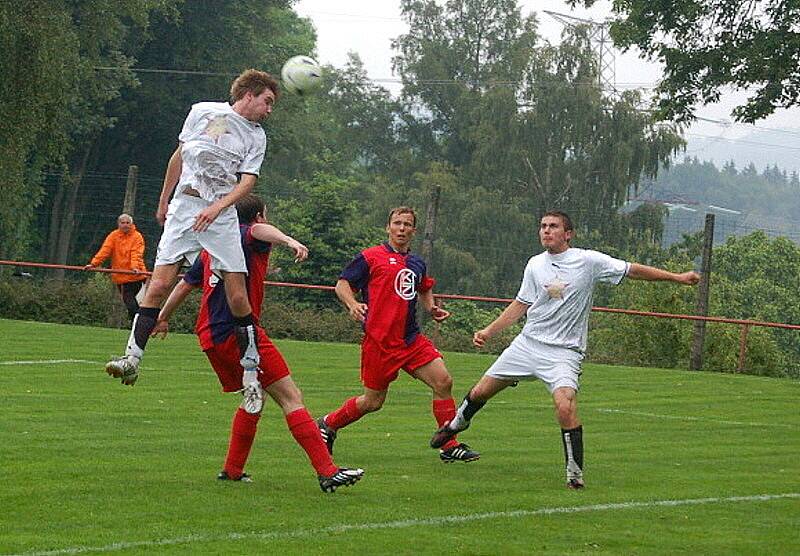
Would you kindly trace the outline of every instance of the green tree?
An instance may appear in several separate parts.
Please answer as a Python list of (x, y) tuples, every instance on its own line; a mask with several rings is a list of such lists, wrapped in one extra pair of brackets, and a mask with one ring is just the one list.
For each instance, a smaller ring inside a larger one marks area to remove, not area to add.
[[(80, 182), (92, 157), (92, 139), (114, 122), (106, 111), (109, 101), (117, 96), (120, 90), (135, 83), (130, 68), (136, 45), (128, 41), (135, 29), (144, 34), (154, 13), (172, 14), (176, 0), (148, 0), (132, 3), (114, 3), (60, 0), (47, 2), (35, 0), (28, 3), (8, 2), (0, 4), (0, 32), (4, 52), (0, 68), (4, 77), (0, 91), (0, 145), (0, 166), (9, 195), (5, 196), (2, 210), (13, 214), (13, 218), (0, 217), (0, 249), (8, 256), (17, 255), (30, 239), (29, 223), (42, 193), (42, 169), (49, 168), (62, 176), (54, 193), (55, 212), (51, 213), (51, 261), (64, 261), (73, 228)], [(99, 71), (100, 67), (114, 67), (112, 71)]]
[[(650, 115), (638, 109), (640, 98), (633, 92), (609, 99), (597, 85), (597, 66), (586, 34), (579, 29), (557, 47), (538, 42), (534, 17), (523, 18), (515, 1), (453, 0), (441, 5), (433, 1), (405, 1), (401, 5), (410, 29), (394, 43), (399, 53), (394, 62), (404, 82), (405, 141), (419, 141), (414, 153), (419, 166), (426, 167), (433, 161), (446, 161), (458, 179), (453, 191), (442, 190), (442, 207), (448, 223), (441, 236), (441, 245), (463, 265), (471, 262), (463, 253), (469, 253), (478, 266), (493, 277), (481, 283), (507, 295), (518, 286), (518, 268), (538, 247), (535, 230), (538, 216), (549, 208), (563, 208), (573, 215), (580, 230), (614, 235), (614, 242), (627, 245), (636, 236), (654, 241), (661, 235), (660, 219), (618, 215), (619, 210), (644, 176), (653, 177), (683, 143), (672, 127), (656, 125)], [(638, 227), (633, 235), (627, 230)]]
[[(272, 263), (274, 270), (273, 279), (310, 284), (334, 285), (343, 267), (362, 249), (385, 239), (385, 232), (380, 228), (371, 225), (362, 219), (358, 203), (348, 199), (348, 192), (354, 185), (345, 179), (326, 174), (318, 174), (308, 182), (298, 181), (293, 184), (294, 192), (293, 197), (277, 200), (273, 211), (275, 224), (284, 231), (309, 247), (309, 259), (301, 264), (293, 264), (290, 253), (284, 249), (276, 252)], [(330, 293), (322, 296), (305, 296), (329, 303), (335, 300)]]
[[(719, 100), (724, 87), (755, 88), (754, 94), (734, 110), (734, 118), (744, 122), (754, 122), (770, 114), (778, 107), (788, 108), (800, 104), (800, 70), (797, 61), (800, 56), (800, 6), (797, 2), (780, 0), (755, 0), (747, 2), (736, 0), (691, 0), (679, 2), (655, 2), (646, 0), (613, 1), (612, 10), (616, 17), (611, 26), (611, 35), (616, 45), (625, 50), (636, 46), (645, 58), (664, 63), (665, 75), (657, 89), (657, 98), (662, 118), (684, 121), (693, 119), (695, 105), (713, 103)], [(592, 6), (597, 0), (568, 0), (571, 5)]]

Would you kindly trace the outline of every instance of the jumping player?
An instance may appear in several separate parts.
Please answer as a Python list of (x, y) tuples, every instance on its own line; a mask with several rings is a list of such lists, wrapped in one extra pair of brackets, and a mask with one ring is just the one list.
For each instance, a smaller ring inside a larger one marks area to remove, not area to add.
[(246, 266), (241, 246), (235, 203), (250, 192), (255, 185), (266, 150), (266, 135), (259, 122), (269, 116), (279, 93), (278, 81), (267, 73), (251, 69), (244, 72), (233, 81), (230, 92), (231, 102), (202, 102), (192, 106), (179, 137), (180, 144), (171, 156), (166, 171), (156, 218), (164, 226), (149, 287), (134, 320), (124, 356), (106, 363), (106, 371), (127, 385), (134, 385), (139, 376), (139, 364), (159, 313), (159, 308), (169, 293), (182, 263), (192, 263), (202, 248), (208, 252), (211, 270), (225, 280), (227, 299), (233, 318), (241, 364), (245, 369), (243, 381), (245, 396), (255, 396), (257, 392), (257, 370), (259, 362), (254, 321), (245, 286)]
[(491, 324), (474, 334), (473, 344), (481, 348), (486, 341), (527, 314), (527, 320), (522, 331), (466, 395), (453, 420), (439, 428), (431, 439), (431, 447), (436, 448), (446, 444), (459, 432), (467, 429), (473, 416), (487, 401), (506, 388), (524, 380), (542, 380), (552, 395), (564, 450), (567, 486), (576, 490), (584, 487), (582, 425), (577, 412), (579, 381), (588, 332), (588, 321), (594, 287), (599, 282), (618, 284), (625, 278), (655, 281), (670, 281), (686, 285), (696, 285), (701, 277), (693, 271), (678, 274), (652, 267), (618, 260), (600, 252), (569, 247), (575, 231), (568, 215), (559, 211), (549, 211), (542, 217), (538, 236), (545, 251), (528, 261), (518, 295)]
[[(342, 272), (334, 290), (353, 319), (363, 323), (365, 333), (361, 353), (361, 378), (364, 388), (364, 394), (346, 400), (341, 407), (317, 421), (331, 454), (338, 430), (358, 420), (365, 414), (377, 411), (384, 405), (390, 383), (397, 379), (400, 368), (424, 383), (433, 391), (432, 411), (437, 423), (441, 426), (455, 417), (455, 405), (451, 393), (452, 379), (445, 366), (441, 355), (428, 338), (421, 334), (416, 318), (417, 301), (439, 323), (451, 315), (435, 304), (432, 288), (436, 282), (426, 273), (426, 263), (409, 250), (416, 230), (416, 216), (412, 208), (399, 207), (390, 211), (386, 229), (389, 241), (362, 251)], [(444, 463), (476, 460), (481, 456), (466, 445), (451, 438), (441, 446), (440, 457)], [(359, 302), (354, 295), (362, 291), (363, 302)]]
[[(295, 440), (305, 451), (318, 476), (322, 491), (333, 492), (340, 486), (353, 484), (363, 477), (363, 469), (336, 468), (314, 421), (304, 405), (301, 392), (292, 379), (283, 357), (260, 326), (256, 325), (260, 362), (257, 396), (246, 396), (234, 416), (226, 461), (217, 479), (250, 482), (251, 478), (244, 470), (255, 436), (263, 405), (263, 391), (267, 392), (282, 409), (288, 427)], [(198, 259), (173, 290), (160, 313), (153, 334), (167, 335), (169, 318), (194, 288), (203, 288), (203, 294), (195, 329), (200, 343), (219, 379), (224, 392), (242, 391), (243, 368), (240, 363), (234, 320), (226, 299), (226, 284), (212, 272), (210, 254), (203, 250)], [(266, 207), (259, 197), (251, 194), (240, 200), (236, 206), (240, 223), (240, 240), (248, 269), (247, 290), (255, 321), (259, 319), (270, 252), (273, 244), (282, 244), (292, 249), (298, 262), (306, 259), (308, 252), (306, 247), (266, 222)]]

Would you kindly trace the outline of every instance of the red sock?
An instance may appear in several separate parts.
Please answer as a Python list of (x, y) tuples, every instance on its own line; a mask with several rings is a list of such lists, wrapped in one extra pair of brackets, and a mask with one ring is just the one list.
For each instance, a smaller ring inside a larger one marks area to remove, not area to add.
[(255, 437), (258, 422), (260, 418), (260, 414), (250, 414), (240, 407), (234, 415), (227, 456), (225, 462), (224, 469), (232, 479), (236, 479), (241, 476)]
[[(432, 403), (433, 410), (433, 414), (439, 427), (452, 420), (456, 414), (456, 408), (453, 398), (443, 400), (439, 399), (434, 399)], [(454, 437), (441, 447), (442, 450), (446, 450), (459, 444)]]
[(354, 397), (349, 399), (338, 409), (328, 414), (325, 418), (325, 422), (332, 430), (337, 430), (346, 426), (356, 421), (362, 417), (365, 414), (359, 410), (356, 403), (357, 397)]
[(285, 418), (290, 431), (296, 441), (304, 450), (318, 475), (330, 476), (336, 472), (338, 468), (333, 462), (323, 441), (316, 423), (308, 412), (306, 408), (301, 408), (287, 414)]

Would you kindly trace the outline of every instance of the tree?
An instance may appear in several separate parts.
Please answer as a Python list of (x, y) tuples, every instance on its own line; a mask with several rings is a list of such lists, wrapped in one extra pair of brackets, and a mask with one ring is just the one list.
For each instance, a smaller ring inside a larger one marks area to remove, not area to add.
[[(274, 279), (311, 284), (335, 284), (342, 267), (362, 249), (385, 238), (385, 234), (381, 228), (370, 225), (363, 220), (358, 203), (349, 199), (348, 191), (354, 188), (353, 184), (344, 179), (326, 174), (318, 174), (311, 180), (294, 182), (294, 194), (291, 198), (279, 199), (274, 208), (276, 226), (309, 247), (310, 257), (304, 264), (294, 265), (290, 254), (286, 249), (276, 250), (273, 262)], [(334, 299), (327, 294), (323, 297), (330, 303)]]
[(683, 143), (673, 127), (657, 125), (649, 114), (638, 109), (640, 99), (635, 92), (610, 99), (597, 85), (597, 64), (584, 29), (571, 33), (560, 46), (539, 42), (534, 17), (523, 17), (515, 0), (451, 0), (443, 4), (428, 0), (407, 0), (400, 4), (410, 29), (393, 43), (399, 54), (393, 61), (403, 80), (406, 115), (402, 132), (407, 143), (418, 142), (414, 152), (420, 168), (433, 168), (431, 162), (446, 162), (452, 169), (457, 185), (442, 190), (442, 222), (446, 222), (438, 247), (457, 264), (482, 268), (474, 277), (492, 279), (464, 283), (464, 277), (457, 277), (460, 291), (491, 288), (508, 295), (518, 286), (518, 269), (537, 244), (535, 232), (537, 219), (547, 209), (562, 208), (573, 215), (582, 232), (591, 229), (615, 234), (616, 242), (627, 244), (633, 239), (627, 232), (631, 227), (646, 225), (634, 236), (656, 238), (660, 235), (659, 219), (622, 217), (617, 214), (643, 176), (653, 177)]
[[(664, 119), (686, 121), (693, 120), (695, 105), (714, 103), (720, 99), (722, 89), (726, 87), (741, 89), (754, 87), (755, 91), (745, 104), (739, 106), (732, 112), (736, 120), (751, 123), (763, 118), (779, 107), (788, 108), (800, 104), (800, 67), (797, 63), (800, 53), (800, 2), (780, 0), (699, 0), (656, 2), (649, 0), (613, 1), (612, 10), (616, 17), (612, 23), (610, 33), (616, 45), (625, 51), (636, 46), (647, 59), (660, 61), (665, 67), (665, 75), (656, 92), (660, 115)], [(592, 6), (597, 0), (567, 0), (572, 5)]]
[[(48, 168), (63, 176), (54, 193), (51, 261), (63, 263), (69, 246), (81, 179), (94, 153), (92, 149), (93, 139), (114, 122), (106, 110), (109, 101), (118, 96), (121, 89), (135, 83), (130, 69), (137, 44), (129, 40), (134, 29), (146, 31), (153, 13), (172, 14), (176, 0), (145, 0), (141, 2), (97, 4), (89, 1), (54, 0), (50, 1), (33, 0), (29, 2), (5, 2), (0, 5), (0, 33), (4, 55), (0, 61), (0, 72), (3, 76), (0, 94), (0, 168), (9, 192), (0, 211), (0, 254), (15, 255), (30, 238), (27, 228), (42, 193), (42, 169)], [(97, 67), (112, 67), (111, 71), (98, 71)]]

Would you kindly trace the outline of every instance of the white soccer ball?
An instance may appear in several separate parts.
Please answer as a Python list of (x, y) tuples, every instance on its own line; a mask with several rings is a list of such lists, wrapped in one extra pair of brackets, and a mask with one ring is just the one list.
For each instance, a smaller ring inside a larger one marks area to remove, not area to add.
[(286, 61), (281, 70), (281, 74), (284, 87), (290, 92), (302, 95), (310, 93), (321, 85), (322, 81), (322, 69), (315, 60), (307, 56), (298, 55), (293, 57)]

